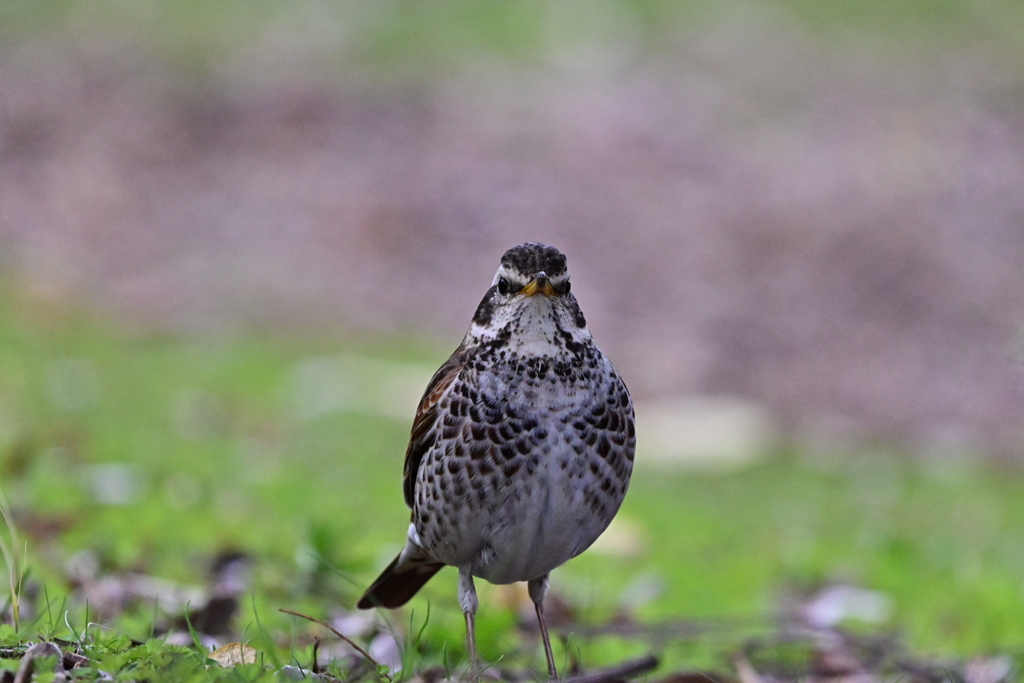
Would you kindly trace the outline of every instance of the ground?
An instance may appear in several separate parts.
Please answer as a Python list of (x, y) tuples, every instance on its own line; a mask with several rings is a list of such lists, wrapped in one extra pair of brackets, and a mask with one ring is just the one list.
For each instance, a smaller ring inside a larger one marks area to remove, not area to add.
[[(405, 610), (382, 614), (351, 612), (356, 597), (399, 546), (408, 520), (399, 485), (408, 421), (325, 402), (316, 410), (308, 404), (310, 368), (350, 367), (353, 358), (375, 358), (377, 372), (428, 368), (444, 359), (445, 351), (400, 340), (337, 335), (318, 339), (263, 335), (203, 339), (155, 336), (39, 308), (38, 302), (6, 301), (0, 325), (4, 438), (0, 468), (11, 525), (4, 537), (28, 573), (15, 591), (21, 602), (20, 626), (3, 625), (4, 666), (13, 670), (26, 643), (44, 638), (96, 659), (98, 667), (202, 667), (192, 637), (210, 646), (245, 640), (272, 666), (310, 665), (313, 638), (320, 638), (320, 659), (344, 670), (353, 659), (326, 629), (278, 611), (286, 608), (328, 621), (390, 663), (405, 662), (405, 673), (463, 665), (464, 653), (453, 571), (443, 572)], [(765, 671), (798, 671), (816, 661), (822, 633), (837, 639), (837, 625), (856, 651), (884, 652), (870, 666), (905, 661), (962, 672), (965, 662), (998, 655), (1018, 656), (1024, 612), (1019, 569), (1024, 551), (1024, 505), (1017, 493), (1024, 475), (1015, 468), (952, 460), (941, 467), (882, 450), (807, 454), (784, 451), (730, 473), (659, 469), (638, 460), (635, 478), (612, 535), (554, 574), (551, 609), (560, 664), (591, 669), (654, 652), (663, 660), (660, 672), (705, 670), (731, 676), (740, 652)], [(484, 658), (515, 671), (544, 671), (528, 606), (521, 593), (485, 586), (481, 586), (480, 645)]]

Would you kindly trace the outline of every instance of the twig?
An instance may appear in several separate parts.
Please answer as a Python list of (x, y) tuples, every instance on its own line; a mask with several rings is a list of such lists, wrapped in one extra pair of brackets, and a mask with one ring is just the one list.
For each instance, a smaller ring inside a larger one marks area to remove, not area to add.
[(642, 657), (624, 662), (615, 666), (591, 673), (565, 679), (564, 683), (605, 683), (619, 679), (628, 678), (650, 671), (657, 667), (659, 663), (657, 657), (651, 653)]
[[(299, 617), (318, 624), (326, 628), (348, 644), (380, 671), (384, 670), (383, 666), (373, 658), (370, 654), (354, 641), (340, 632), (328, 623), (322, 620), (289, 609), (279, 608), (279, 611), (288, 614)], [(384, 677), (389, 681), (393, 680), (390, 674), (383, 673)]]

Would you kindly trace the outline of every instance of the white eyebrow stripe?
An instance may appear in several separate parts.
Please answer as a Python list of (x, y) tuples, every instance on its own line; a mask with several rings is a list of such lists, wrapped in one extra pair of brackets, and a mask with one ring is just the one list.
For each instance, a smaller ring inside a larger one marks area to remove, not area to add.
[[(529, 282), (530, 277), (509, 269), (502, 265), (496, 273), (491, 283), (492, 286), (497, 284), (500, 278), (504, 277), (509, 280), (514, 284), (522, 283), (522, 287)], [(552, 284), (561, 284), (569, 279), (569, 273), (566, 271), (554, 276), (548, 276), (549, 280)]]

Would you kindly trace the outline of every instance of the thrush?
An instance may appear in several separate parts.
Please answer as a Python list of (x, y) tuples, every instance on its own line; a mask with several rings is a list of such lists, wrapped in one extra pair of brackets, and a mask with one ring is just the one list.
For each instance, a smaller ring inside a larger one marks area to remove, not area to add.
[(525, 581), (538, 618), (550, 678), (558, 678), (543, 608), (550, 572), (588, 548), (609, 525), (627, 493), (635, 450), (634, 414), (629, 393), (618, 373), (594, 343), (571, 287), (566, 257), (554, 247), (531, 242), (507, 250), (461, 344), (430, 380), (415, 415), (404, 465), (404, 497), (412, 512), (405, 547), (361, 597), (358, 608), (395, 608), (404, 604), (444, 565), (459, 569), (458, 599), (466, 620), (467, 646), (472, 663), (477, 661), (474, 620), (478, 605), (474, 576), (498, 585)]

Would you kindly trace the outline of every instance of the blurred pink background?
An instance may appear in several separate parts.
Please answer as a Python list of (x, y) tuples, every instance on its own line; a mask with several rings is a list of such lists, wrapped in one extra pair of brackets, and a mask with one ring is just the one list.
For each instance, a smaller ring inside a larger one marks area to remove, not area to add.
[(609, 2), (528, 6), (522, 13), (467, 3), (432, 10), (403, 3), (299, 4), (222, 16), (188, 3), (98, 9), (72, 2), (68, 14), (10, 24), (0, 50), (0, 277), (8, 296), (79, 305), (150, 330), (211, 334), (283, 329), (321, 332), (344, 328), (422, 335), (443, 347), (458, 343), (504, 249), (531, 239), (565, 250), (592, 331), (641, 399), (696, 395), (737, 397), (762, 404), (797, 443), (876, 440), (931, 454), (983, 453), (1024, 457), (1024, 65), (1019, 18), (965, 9), (965, 22), (883, 16), (866, 25), (792, 4), (728, 3), (674, 10), (658, 3)]

